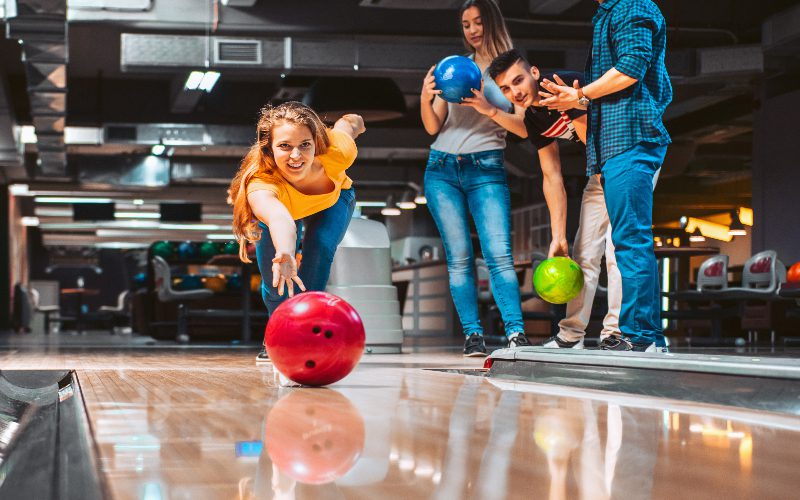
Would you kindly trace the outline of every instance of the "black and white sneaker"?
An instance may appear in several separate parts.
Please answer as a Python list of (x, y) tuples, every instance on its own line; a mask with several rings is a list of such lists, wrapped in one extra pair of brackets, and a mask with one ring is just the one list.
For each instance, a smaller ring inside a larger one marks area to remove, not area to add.
[(485, 357), (487, 354), (483, 335), (475, 333), (466, 338), (464, 346), (464, 357)]
[(523, 332), (512, 334), (512, 335), (508, 337), (508, 348), (525, 347), (531, 347), (532, 344)]
[(256, 363), (269, 363), (270, 361), (269, 357), (266, 351), (267, 350), (263, 348), (260, 352), (256, 357)]
[(667, 348), (656, 346), (655, 342), (647, 343), (641, 343), (633, 342), (628, 339), (623, 337), (609, 336), (602, 340), (599, 345), (601, 350), (618, 351), (646, 352), (655, 353), (664, 353), (669, 352)]
[(577, 341), (568, 341), (563, 339), (557, 335), (554, 335), (545, 340), (541, 345), (541, 347), (550, 348), (563, 348), (580, 349), (584, 349), (584, 342), (582, 338)]

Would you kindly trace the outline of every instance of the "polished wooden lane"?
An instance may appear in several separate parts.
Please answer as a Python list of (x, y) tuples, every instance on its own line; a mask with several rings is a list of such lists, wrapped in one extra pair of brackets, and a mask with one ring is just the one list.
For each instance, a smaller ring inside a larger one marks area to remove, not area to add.
[(2, 369), (39, 369), (72, 368), (77, 370), (106, 480), (115, 498), (181, 499), (208, 498), (387, 498), (543, 498), (556, 499), (657, 498), (790, 498), (796, 495), (800, 481), (795, 469), (800, 457), (800, 420), (765, 413), (729, 411), (721, 407), (529, 383), (502, 381), (423, 368), (478, 368), (482, 362), (453, 355), (378, 355), (365, 357), (354, 373), (329, 389), (278, 388), (271, 366), (255, 367), (250, 351), (154, 350), (122, 352), (8, 352), (0, 357)]

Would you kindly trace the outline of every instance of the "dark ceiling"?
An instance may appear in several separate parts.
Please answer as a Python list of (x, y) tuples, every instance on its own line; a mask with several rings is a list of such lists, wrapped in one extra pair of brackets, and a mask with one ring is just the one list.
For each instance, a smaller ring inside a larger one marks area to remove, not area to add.
[[(237, 126), (253, 126), (259, 108), (267, 102), (299, 97), (318, 76), (334, 74), (354, 78), (379, 74), (392, 77), (406, 97), (407, 113), (399, 119), (371, 124), (363, 143), (375, 148), (367, 164), (392, 168), (364, 171), (365, 180), (386, 180), (387, 172), (398, 182), (420, 182), (424, 163), (419, 158), (431, 141), (421, 130), (417, 95), (424, 68), (384, 71), (362, 67), (358, 72), (348, 68), (225, 68), (214, 92), (202, 96), (190, 112), (174, 112), (174, 101), (190, 68), (120, 68), (121, 33), (213, 36), (217, 37), (328, 40), (333, 44), (357, 39), (359, 50), (376, 41), (400, 46), (412, 43), (460, 47), (456, 10), (435, 8), (455, 3), (447, 0), (429, 0), (429, 9), (389, 8), (380, 4), (401, 4), (396, 0), (309, 0), (297, 2), (259, 0), (250, 8), (219, 7), (215, 19), (212, 2), (181, 0), (154, 0), (151, 13), (85, 12), (69, 16), (68, 43), (66, 125), (100, 127), (116, 123), (163, 124), (174, 123)], [(764, 0), (758, 3), (741, 0), (658, 0), (670, 28), (668, 61), (676, 96), (664, 120), (675, 141), (656, 193), (657, 221), (674, 220), (687, 213), (700, 215), (749, 204), (753, 116), (762, 93), (800, 86), (800, 52), (793, 47), (763, 54), (763, 67), (755, 70), (740, 61), (748, 48), (762, 43), (762, 26), (770, 17), (798, 4), (791, 0)], [(547, 0), (502, 0), (501, 6), (513, 39), (541, 67), (580, 70), (588, 45), (596, 2), (563, 0), (561, 13), (542, 16)], [(0, 41), (0, 72), (7, 86), (12, 117), (17, 124), (32, 123), (25, 68), (17, 40)], [(518, 203), (530, 203), (541, 199), (535, 156), (524, 144), (509, 147), (510, 172), (524, 177), (531, 188), (518, 188), (515, 196)], [(563, 152), (566, 176), (581, 179), (583, 159), (580, 148), (566, 147)], [(70, 175), (77, 175), (83, 155), (104, 151), (67, 146)], [(182, 160), (202, 156), (204, 161), (213, 161), (205, 147), (181, 149)], [(215, 158), (232, 172), (236, 165), (235, 150)], [(28, 145), (27, 172), (35, 175), (35, 149)], [(363, 196), (385, 197), (387, 187), (365, 188)], [(142, 154), (141, 147), (121, 151), (130, 155)], [(73, 190), (81, 188), (72, 179), (64, 180)], [(710, 54), (719, 47), (733, 50), (729, 53)], [(716, 62), (730, 69), (715, 72)], [(392, 66), (389, 56), (383, 63)]]

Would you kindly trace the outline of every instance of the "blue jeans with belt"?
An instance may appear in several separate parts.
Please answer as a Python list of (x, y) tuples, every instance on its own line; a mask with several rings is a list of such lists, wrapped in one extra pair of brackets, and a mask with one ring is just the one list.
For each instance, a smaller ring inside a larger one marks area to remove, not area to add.
[[(325, 291), (335, 253), (345, 234), (355, 208), (355, 193), (352, 188), (341, 191), (340, 196), (336, 203), (329, 208), (298, 221), (298, 236), (296, 252), (302, 246), (302, 261), (298, 274), (308, 291)], [(272, 260), (275, 256), (275, 250), (268, 227), (260, 221), (258, 225), (262, 232), (261, 237), (256, 243), (256, 256), (262, 279), (262, 297), (270, 315), (289, 296), (285, 289), (283, 297), (278, 295), (277, 288), (272, 286)]]
[(615, 255), (622, 282), (622, 299), (619, 322), (621, 333), (634, 343), (665, 345), (660, 320), (660, 292), (657, 263), (653, 247), (652, 219), (653, 205), (653, 179), (663, 162), (668, 146), (649, 143), (641, 143), (606, 161), (601, 170), (606, 204), (612, 229), (612, 240), (615, 247)]
[(451, 294), (465, 334), (484, 333), (479, 318), (473, 249), (469, 221), (470, 214), (474, 220), (482, 252), (490, 272), (490, 281), (494, 298), (502, 316), (506, 335), (524, 331), (520, 301), (519, 282), (514, 268), (510, 237), (511, 233), (510, 200), (502, 150), (457, 155), (431, 150), (426, 168), (424, 185), (428, 205), (442, 238), (447, 261)]

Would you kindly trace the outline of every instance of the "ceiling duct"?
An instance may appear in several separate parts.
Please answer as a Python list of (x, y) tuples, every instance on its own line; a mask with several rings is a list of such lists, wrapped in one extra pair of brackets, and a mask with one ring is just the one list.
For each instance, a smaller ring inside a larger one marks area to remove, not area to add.
[(406, 108), (404, 96), (392, 78), (342, 78), (330, 77), (318, 79), (310, 88), (303, 101), (307, 105), (321, 114), (328, 121), (333, 122), (345, 114), (350, 113), (360, 114), (366, 122), (382, 121), (399, 118), (405, 114)]
[(698, 74), (699, 78), (708, 77), (735, 76), (739, 75), (746, 76), (762, 73), (764, 69), (764, 60), (762, 48), (758, 45), (739, 45), (731, 46), (698, 49)]
[(762, 45), (766, 51), (782, 51), (797, 56), (800, 52), (800, 3), (798, 5), (779, 13), (767, 19), (762, 26)]
[(242, 38), (184, 35), (162, 35), (123, 33), (121, 37), (121, 71), (150, 71), (199, 68), (230, 69), (240, 68), (249, 71), (256, 68), (279, 70), (320, 70), (352, 74), (356, 71), (386, 74), (386, 72), (402, 73), (424, 71), (432, 64), (446, 56), (463, 52), (463, 48), (456, 43), (432, 43), (424, 41), (411, 41), (400, 45), (393, 40), (358, 38), (340, 39), (290, 38)]
[(66, 114), (67, 71), (68, 53), (66, 13), (66, 0), (17, 0), (8, 4), (7, 38), (17, 38), (22, 44), (22, 55), (26, 74), (32, 121), (36, 132), (38, 157), (36, 171), (36, 176), (66, 177), (66, 153), (64, 143), (64, 130)]
[(3, 83), (2, 79), (0, 79), (0, 168), (4, 171), (5, 175), (3, 180), (16, 179), (25, 179), (26, 173), (22, 161), (22, 155), (18, 148), (14, 134), (14, 121), (11, 107), (9, 103), (7, 91)]

